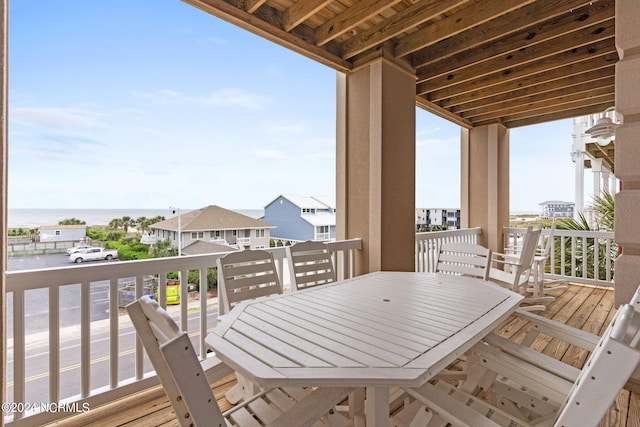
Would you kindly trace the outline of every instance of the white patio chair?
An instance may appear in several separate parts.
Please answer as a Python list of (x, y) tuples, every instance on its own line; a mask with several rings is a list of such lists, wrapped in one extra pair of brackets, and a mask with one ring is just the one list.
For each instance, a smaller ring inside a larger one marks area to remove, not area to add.
[(235, 304), (242, 301), (282, 293), (282, 287), (271, 252), (259, 250), (245, 250), (228, 254), (217, 260), (219, 316), (227, 314)]
[[(245, 250), (228, 254), (217, 260), (218, 294), (218, 321), (223, 321), (225, 315), (238, 303), (243, 301), (282, 293), (283, 289), (276, 269), (272, 254), (266, 251), (258, 250)], [(238, 383), (224, 394), (228, 401), (235, 404), (258, 392), (259, 388), (241, 375), (237, 374)]]
[(492, 254), (491, 250), (480, 245), (468, 243), (443, 243), (439, 249), (436, 264), (436, 272), (441, 272), (445, 273), (475, 277), (487, 280), (489, 276)]
[[(139, 337), (174, 409), (178, 421), (182, 427), (192, 426), (201, 427), (208, 426), (221, 427), (231, 425), (240, 426), (288, 426), (334, 425), (340, 415), (333, 413), (335, 405), (345, 399), (352, 390), (339, 388), (324, 388), (314, 391), (297, 388), (277, 389), (266, 390), (222, 414), (213, 393), (211, 387), (187, 333), (180, 330), (169, 314), (165, 311), (153, 300), (145, 296), (127, 306), (127, 310)], [(217, 376), (214, 380), (220, 379), (229, 374), (232, 370), (215, 358), (209, 357), (207, 361), (215, 363), (211, 369), (217, 370)], [(323, 419), (327, 422), (315, 423)]]
[(292, 290), (299, 290), (336, 281), (336, 275), (331, 256), (325, 243), (316, 241), (300, 242), (286, 248), (291, 278)]
[[(489, 271), (489, 280), (508, 288), (515, 292), (525, 295), (528, 289), (528, 285), (533, 266), (536, 249), (541, 233), (541, 226), (534, 230), (530, 225), (524, 233), (522, 247), (520, 252), (516, 257), (512, 254), (505, 254), (494, 252), (492, 255), (492, 266)], [(550, 296), (542, 296), (540, 297), (528, 297), (523, 300), (523, 304), (538, 304), (525, 306), (529, 310), (544, 310), (546, 307), (540, 303), (553, 301), (554, 298)]]
[[(546, 332), (554, 331), (567, 342), (593, 349), (582, 371), (523, 345), (512, 342), (493, 334), (469, 350), (464, 381), (456, 386), (444, 380), (433, 381), (418, 389), (404, 390), (417, 401), (399, 413), (395, 426), (409, 425), (405, 420), (409, 419), (412, 425), (434, 426), (450, 423), (454, 426), (552, 426), (576, 427), (596, 426), (611, 406), (620, 391), (630, 379), (636, 380), (640, 373), (640, 287), (635, 296), (635, 304), (627, 304), (620, 307), (614, 319), (601, 338), (594, 344), (589, 333), (546, 319)], [(480, 392), (484, 392), (485, 398), (480, 398)], [(536, 316), (525, 312), (524, 316)], [(421, 404), (421, 410), (414, 409)]]

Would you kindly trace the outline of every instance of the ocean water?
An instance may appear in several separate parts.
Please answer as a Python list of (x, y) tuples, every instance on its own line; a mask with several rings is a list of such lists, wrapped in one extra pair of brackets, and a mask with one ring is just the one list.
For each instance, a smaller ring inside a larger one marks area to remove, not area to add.
[[(158, 209), (45, 209), (8, 208), (8, 228), (36, 228), (43, 225), (57, 225), (59, 221), (66, 219), (75, 218), (85, 222), (88, 226), (97, 225), (107, 225), (113, 219), (128, 216), (134, 219), (142, 217), (150, 218), (158, 216), (163, 216), (168, 219), (174, 215), (168, 208)], [(264, 215), (264, 209), (231, 209), (237, 212), (255, 218), (259, 218)], [(181, 215), (190, 211), (194, 209), (181, 209)]]

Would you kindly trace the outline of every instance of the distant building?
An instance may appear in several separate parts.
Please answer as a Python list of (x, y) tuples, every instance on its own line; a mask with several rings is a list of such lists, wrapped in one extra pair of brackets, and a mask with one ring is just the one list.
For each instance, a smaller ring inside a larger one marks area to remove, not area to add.
[(425, 228), (436, 227), (444, 229), (460, 229), (460, 218), (461, 210), (456, 208), (416, 208), (416, 228), (417, 230)]
[(335, 227), (336, 223), (335, 202), (329, 198), (317, 196), (309, 197), (304, 197), (293, 195), (281, 195), (265, 206), (265, 212), (263, 220), (278, 227), (272, 231), (272, 237), (281, 239), (301, 241), (310, 240), (326, 241), (335, 239)]
[[(270, 231), (274, 226), (265, 222), (236, 212), (212, 205), (180, 215), (181, 246), (184, 248), (200, 241), (221, 245), (255, 249), (269, 247)], [(168, 240), (172, 246), (178, 246), (178, 215), (163, 221), (151, 225), (150, 228), (158, 240)], [(202, 253), (203, 245), (199, 245), (195, 252)]]
[(70, 241), (85, 241), (87, 226), (83, 224), (84, 225), (61, 225), (41, 226), (39, 240), (43, 242)]
[(544, 219), (561, 218), (573, 218), (574, 215), (575, 205), (573, 202), (556, 201), (547, 201), (539, 204), (540, 210), (540, 217)]

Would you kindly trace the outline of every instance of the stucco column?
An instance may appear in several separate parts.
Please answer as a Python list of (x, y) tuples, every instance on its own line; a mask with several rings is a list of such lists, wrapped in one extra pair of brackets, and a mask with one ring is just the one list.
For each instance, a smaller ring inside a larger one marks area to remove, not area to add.
[(623, 247), (623, 253), (615, 262), (615, 303), (618, 305), (629, 302), (632, 294), (640, 283), (640, 222), (637, 217), (640, 210), (640, 80), (639, 76), (640, 62), (640, 1), (616, 1), (616, 46), (621, 60), (616, 64), (615, 79), (615, 90), (616, 110), (623, 118), (623, 125), (616, 130), (616, 143), (615, 166), (616, 176), (623, 182), (622, 189), (615, 197), (615, 241)]
[(348, 75), (337, 73), (337, 163), (336, 167), (337, 239), (362, 237), (364, 249), (357, 255), (356, 264), (357, 274), (385, 270), (414, 271), (415, 224), (415, 76), (384, 59), (380, 59)]
[(507, 128), (497, 124), (493, 124), (469, 129), (461, 129), (461, 228), (482, 227), (482, 233), (479, 237), (479, 243), (497, 252), (503, 252), (503, 235), (502, 228), (509, 225), (509, 132)]

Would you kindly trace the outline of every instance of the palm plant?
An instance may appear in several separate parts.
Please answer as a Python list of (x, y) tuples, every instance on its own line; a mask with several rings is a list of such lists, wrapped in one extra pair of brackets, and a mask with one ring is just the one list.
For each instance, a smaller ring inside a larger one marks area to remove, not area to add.
[[(565, 237), (561, 239), (557, 239), (554, 245), (556, 253), (560, 253), (564, 245), (566, 263), (560, 267), (564, 270), (560, 274), (570, 274), (573, 267), (571, 263), (572, 255), (575, 260), (575, 276), (591, 278), (596, 278), (596, 270), (598, 279), (613, 277), (614, 270), (613, 263), (607, 264), (607, 250), (609, 254), (609, 259), (614, 261), (618, 254), (618, 245), (612, 244), (608, 249), (605, 242), (596, 237)], [(578, 215), (578, 219), (571, 218), (558, 220), (557, 229), (580, 231), (614, 231), (614, 218), (615, 196), (607, 191), (603, 191), (601, 195), (594, 196), (592, 205), (587, 208), (593, 213), (593, 221), (589, 221), (581, 211)], [(597, 268), (588, 268), (595, 265), (597, 258)]]

